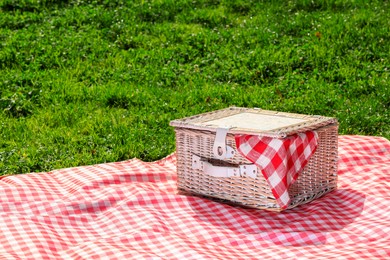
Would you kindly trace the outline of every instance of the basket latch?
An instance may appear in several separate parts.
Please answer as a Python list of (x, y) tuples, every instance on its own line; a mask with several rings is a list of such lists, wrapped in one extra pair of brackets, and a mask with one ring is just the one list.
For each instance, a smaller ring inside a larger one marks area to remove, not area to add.
[(229, 128), (218, 128), (216, 131), (216, 135), (213, 148), (213, 153), (215, 158), (218, 159), (228, 159), (234, 157), (235, 153), (234, 149), (231, 147), (226, 145), (226, 137), (229, 130)]

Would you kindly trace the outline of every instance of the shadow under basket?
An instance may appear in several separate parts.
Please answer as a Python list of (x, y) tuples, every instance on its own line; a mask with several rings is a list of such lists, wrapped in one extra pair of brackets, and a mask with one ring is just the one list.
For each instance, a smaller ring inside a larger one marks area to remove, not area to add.
[[(310, 202), (337, 188), (337, 174), (338, 124), (335, 118), (287, 113), (257, 109), (231, 107), (225, 109), (171, 121), (171, 125), (175, 127), (177, 156), (177, 189), (186, 194), (191, 194), (214, 198), (241, 206), (276, 211), (282, 210), (278, 204), (267, 182), (259, 168), (253, 169), (253, 164), (236, 150), (235, 135), (240, 134), (247, 134), (272, 137), (273, 138), (286, 138), (292, 135), (308, 131), (316, 131), (318, 135), (318, 142), (316, 150), (294, 183), (289, 187), (288, 192), (291, 199), (288, 209)], [(222, 177), (205, 174), (204, 165), (216, 169), (231, 169), (231, 175)], [(221, 135), (223, 139), (225, 157), (216, 156), (216, 143), (221, 141)], [(221, 129), (225, 129), (223, 136), (217, 132)], [(203, 167), (198, 167), (200, 162)]]

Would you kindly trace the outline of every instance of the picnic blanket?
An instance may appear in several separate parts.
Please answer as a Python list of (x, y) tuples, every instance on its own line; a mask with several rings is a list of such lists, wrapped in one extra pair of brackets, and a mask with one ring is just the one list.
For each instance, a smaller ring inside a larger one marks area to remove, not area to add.
[(128, 161), (65, 169), (44, 173), (33, 173), (0, 178), (0, 259), (292, 259), (390, 259), (390, 142), (384, 138), (363, 136), (339, 136), (339, 178), (338, 189), (308, 204), (280, 213), (237, 207), (198, 197), (178, 194), (176, 190), (176, 167), (174, 154), (160, 161), (149, 163), (134, 159)]

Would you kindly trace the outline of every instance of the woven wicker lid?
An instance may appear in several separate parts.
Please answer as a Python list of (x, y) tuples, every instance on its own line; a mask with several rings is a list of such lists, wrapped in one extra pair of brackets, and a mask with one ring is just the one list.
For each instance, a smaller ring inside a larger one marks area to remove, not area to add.
[(224, 109), (171, 121), (169, 125), (176, 127), (215, 132), (219, 128), (229, 128), (229, 133), (236, 134), (253, 134), (281, 138), (297, 133), (315, 129), (328, 125), (337, 124), (337, 119), (329, 117), (308, 115), (289, 113), (258, 109), (259, 108), (249, 108), (232, 107)]

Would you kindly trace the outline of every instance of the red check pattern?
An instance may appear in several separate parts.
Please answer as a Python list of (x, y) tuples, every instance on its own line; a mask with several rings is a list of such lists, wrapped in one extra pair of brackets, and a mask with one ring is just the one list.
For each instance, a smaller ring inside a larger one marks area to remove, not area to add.
[(311, 156), (316, 150), (318, 137), (317, 133), (313, 131), (309, 131), (305, 133), (301, 133), (281, 139), (268, 137), (263, 137), (256, 135), (237, 135), (235, 138), (237, 149), (244, 157), (259, 167), (264, 177), (267, 181), (275, 198), (281, 209), (288, 208), (291, 199), (288, 193), (288, 189), (295, 181), (302, 170), (309, 160)]
[(280, 213), (236, 207), (197, 197), (180, 195), (176, 191), (176, 157), (172, 155), (161, 161), (148, 163), (136, 159), (128, 161), (58, 170), (46, 173), (36, 173), (4, 177), (0, 179), (0, 259), (197, 259), (390, 259), (390, 141), (379, 137), (339, 136), (339, 185), (338, 189), (310, 203)]

